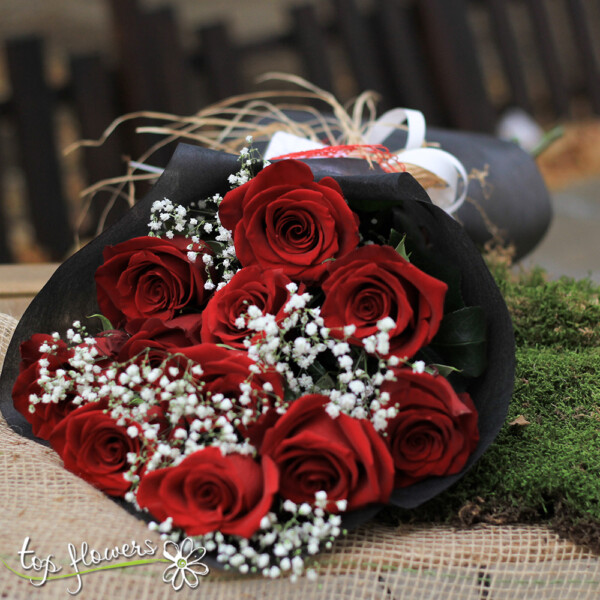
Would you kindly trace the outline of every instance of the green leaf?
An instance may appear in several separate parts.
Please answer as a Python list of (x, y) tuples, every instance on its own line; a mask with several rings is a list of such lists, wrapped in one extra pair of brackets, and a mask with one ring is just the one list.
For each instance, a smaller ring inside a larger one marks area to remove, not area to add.
[(537, 158), (544, 152), (556, 141), (565, 135), (565, 130), (563, 126), (556, 126), (545, 134), (542, 138), (540, 142), (530, 152), (530, 154), (533, 158)]
[(486, 324), (485, 313), (480, 306), (461, 308), (445, 315), (438, 332), (430, 346), (442, 355), (444, 362), (460, 370), (462, 375), (477, 377), (483, 373), (486, 367)]
[(102, 331), (104, 331), (113, 330), (114, 328), (112, 324), (109, 320), (108, 318), (101, 314), (94, 314), (87, 317), (90, 318), (99, 318), (102, 324)]
[(205, 242), (215, 254), (219, 254), (223, 249), (225, 245), (221, 242), (213, 241), (214, 240), (209, 240)]
[(316, 381), (315, 386), (316, 388), (321, 390), (334, 389), (336, 385), (333, 379), (329, 374), (325, 374)]
[(409, 256), (408, 256), (405, 245), (406, 241), (406, 234), (402, 234), (395, 229), (391, 229), (390, 234), (389, 241), (389, 245), (395, 248), (396, 252), (402, 256), (407, 262), (410, 262)]
[(448, 378), (452, 373), (456, 373), (461, 372), (457, 368), (452, 366), (437, 363), (433, 363), (426, 366), (431, 367), (436, 369), (441, 376)]
[(320, 364), (317, 360), (310, 365), (308, 369), (308, 374), (315, 379), (330, 375), (329, 374), (328, 371), (322, 364)]

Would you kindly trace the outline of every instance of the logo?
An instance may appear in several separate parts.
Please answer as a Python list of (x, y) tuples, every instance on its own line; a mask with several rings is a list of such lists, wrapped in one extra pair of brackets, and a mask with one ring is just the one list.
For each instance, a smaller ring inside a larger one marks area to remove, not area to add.
[[(179, 591), (185, 582), (192, 589), (197, 587), (199, 583), (198, 576), (206, 576), (209, 572), (208, 567), (199, 561), (204, 557), (206, 550), (202, 547), (194, 547), (193, 541), (189, 538), (185, 538), (181, 543), (181, 547), (171, 541), (166, 541), (164, 544), (163, 555), (174, 563), (167, 567), (163, 574), (163, 581), (166, 583), (171, 583), (174, 590)], [(174, 555), (170, 554), (167, 549), (168, 546), (173, 546), (176, 552)]]
[(22, 571), (13, 568), (2, 560), (5, 567), (17, 576), (28, 580), (34, 587), (40, 587), (49, 582), (64, 579), (76, 578), (76, 585), (66, 588), (70, 595), (77, 595), (83, 587), (82, 575), (100, 571), (160, 563), (170, 563), (163, 572), (162, 581), (171, 584), (174, 590), (178, 591), (186, 584), (193, 589), (199, 585), (199, 578), (209, 574), (209, 569), (201, 560), (207, 551), (201, 546), (196, 546), (191, 538), (186, 538), (179, 544), (169, 540), (163, 543), (163, 558), (155, 557), (158, 547), (150, 540), (144, 540), (143, 544), (134, 541), (102, 550), (92, 548), (84, 541), (78, 549), (74, 544), (67, 544), (67, 550), (70, 560), (68, 570), (63, 568), (53, 554), (42, 557), (37, 556), (36, 551), (30, 548), (30, 538), (26, 536), (21, 549), (17, 553)]

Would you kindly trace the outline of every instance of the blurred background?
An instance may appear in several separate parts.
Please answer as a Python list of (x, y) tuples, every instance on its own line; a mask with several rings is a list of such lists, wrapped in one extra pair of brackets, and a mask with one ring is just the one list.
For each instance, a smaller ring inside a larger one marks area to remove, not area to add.
[[(184, 115), (230, 95), (268, 88), (256, 85), (256, 77), (267, 71), (295, 72), (346, 101), (367, 88), (380, 93), (379, 111), (398, 105), (421, 109), (431, 125), (494, 134), (515, 107), (520, 110), (503, 135), (536, 144), (541, 134), (562, 125), (564, 133), (538, 160), (552, 194), (556, 219), (544, 243), (526, 261), (543, 265), (553, 274), (590, 275), (600, 281), (600, 249), (596, 232), (600, 222), (600, 204), (596, 191), (600, 176), (600, 3), (587, 0), (220, 0), (216, 2), (193, 0), (0, 0), (0, 263), (60, 261), (74, 249), (73, 231), (89, 234), (100, 209), (91, 210), (83, 223), (80, 193), (88, 184), (124, 173), (125, 157), (137, 156), (155, 139), (140, 139), (125, 128), (100, 149), (85, 149), (63, 156), (62, 149), (80, 138), (98, 137), (114, 118), (129, 111), (152, 110)], [(127, 208), (116, 205), (113, 218)]]

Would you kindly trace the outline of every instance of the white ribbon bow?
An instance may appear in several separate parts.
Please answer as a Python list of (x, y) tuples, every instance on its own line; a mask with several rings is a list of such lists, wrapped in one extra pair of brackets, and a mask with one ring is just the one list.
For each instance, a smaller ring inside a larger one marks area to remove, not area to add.
[[(402, 124), (406, 123), (407, 135), (404, 147), (393, 152), (402, 163), (418, 166), (430, 172), (447, 184), (444, 188), (428, 188), (428, 194), (432, 202), (450, 214), (455, 213), (466, 199), (468, 184), (468, 175), (462, 163), (453, 155), (441, 149), (425, 146), (426, 124), (424, 116), (419, 110), (395, 108), (386, 112), (370, 125), (363, 137), (364, 144), (382, 144), (388, 136), (398, 129)], [(266, 160), (279, 156), (300, 152), (326, 148), (323, 144), (285, 132), (279, 131), (273, 135), (265, 153)]]

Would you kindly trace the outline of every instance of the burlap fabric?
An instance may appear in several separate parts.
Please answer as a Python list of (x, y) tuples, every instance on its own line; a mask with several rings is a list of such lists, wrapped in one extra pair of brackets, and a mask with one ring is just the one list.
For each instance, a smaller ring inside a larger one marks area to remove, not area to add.
[[(364, 599), (368, 598), (465, 600), (470, 599), (516, 600), (553, 599), (594, 599), (600, 597), (600, 559), (585, 550), (563, 540), (543, 526), (482, 526), (459, 530), (444, 526), (394, 527), (371, 523), (351, 533), (329, 553), (320, 555), (319, 579), (314, 583), (304, 579), (294, 584), (286, 580), (267, 581), (260, 577), (234, 577), (212, 570), (195, 591), (185, 587), (179, 593), (161, 580), (165, 563), (122, 568), (83, 575), (83, 587), (77, 597), (88, 599), (139, 599), (192, 598), (205, 600), (222, 599)], [(162, 555), (162, 544), (156, 534), (101, 493), (63, 469), (59, 458), (50, 449), (18, 436), (0, 417), (0, 558), (13, 569), (24, 573), (18, 554), (26, 537), (30, 538), (29, 546), (40, 559), (52, 554), (54, 563), (63, 567), (62, 573), (71, 573), (68, 543), (80, 549), (82, 542), (98, 550), (151, 539), (158, 547), (157, 556)], [(12, 599), (70, 598), (67, 589), (76, 590), (76, 581), (72, 579), (51, 581), (35, 589), (28, 580), (21, 579), (0, 562), (0, 597)], [(10, 316), (0, 314), (0, 367), (16, 320)]]

